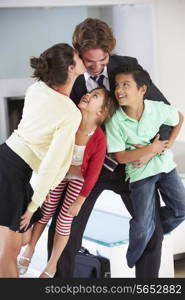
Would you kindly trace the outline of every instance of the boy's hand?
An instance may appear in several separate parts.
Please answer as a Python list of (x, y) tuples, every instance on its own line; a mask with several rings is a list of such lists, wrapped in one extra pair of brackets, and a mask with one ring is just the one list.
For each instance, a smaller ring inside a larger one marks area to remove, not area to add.
[(132, 165), (136, 168), (139, 168), (143, 166), (149, 162), (155, 155), (156, 154), (150, 154), (146, 155), (138, 160), (133, 162), (132, 161)]
[[(156, 155), (154, 154), (148, 154), (144, 156), (143, 157), (136, 161), (132, 162), (132, 164), (135, 168), (139, 168), (143, 166), (149, 162), (151, 158), (152, 158)], [(133, 145), (136, 149), (140, 149), (144, 147), (146, 145), (138, 144), (133, 144)]]

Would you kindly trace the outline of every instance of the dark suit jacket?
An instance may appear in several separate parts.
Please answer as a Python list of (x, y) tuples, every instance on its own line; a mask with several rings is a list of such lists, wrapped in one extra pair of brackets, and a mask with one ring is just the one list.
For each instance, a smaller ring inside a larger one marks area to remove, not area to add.
[[(112, 55), (107, 66), (108, 77), (109, 77), (110, 90), (113, 94), (114, 90), (114, 70), (122, 64), (133, 64), (137, 63), (137, 59), (135, 58), (130, 57), (126, 56)], [(88, 92), (86, 88), (84, 75), (80, 75), (76, 80), (74, 84), (73, 88), (71, 92), (70, 97), (75, 103), (77, 105), (84, 94)], [(146, 99), (157, 101), (162, 101), (167, 104), (170, 104), (164, 96), (152, 82), (150, 89), (145, 96)], [(172, 128), (166, 125), (162, 125), (159, 132), (160, 136), (160, 140), (161, 138), (163, 140), (168, 138), (171, 129)]]

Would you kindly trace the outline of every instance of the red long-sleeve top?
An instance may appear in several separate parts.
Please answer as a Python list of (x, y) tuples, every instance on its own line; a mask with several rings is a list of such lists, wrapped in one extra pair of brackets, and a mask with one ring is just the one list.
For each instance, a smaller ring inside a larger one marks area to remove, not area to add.
[(85, 148), (83, 160), (81, 168), (82, 175), (84, 178), (84, 183), (82, 189), (80, 193), (80, 196), (87, 197), (94, 186), (98, 178), (104, 162), (106, 151), (106, 137), (103, 131), (99, 126), (95, 131), (94, 133), (89, 140)]

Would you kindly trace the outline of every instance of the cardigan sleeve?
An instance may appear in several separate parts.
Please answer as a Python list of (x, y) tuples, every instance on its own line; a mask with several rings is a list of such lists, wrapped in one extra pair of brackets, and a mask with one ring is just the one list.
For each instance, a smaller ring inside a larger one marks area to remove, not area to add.
[(38, 173), (38, 177), (36, 185), (34, 189), (34, 193), (32, 199), (32, 200), (28, 206), (28, 210), (32, 212), (36, 211), (37, 208), (42, 205), (50, 189), (54, 189), (60, 182), (64, 177), (68, 170), (71, 162), (73, 150), (75, 139), (75, 134), (78, 128), (81, 119), (81, 115), (76, 115), (76, 118), (68, 119), (65, 125), (57, 129), (56, 130), (49, 148), (39, 168)]
[(97, 141), (96, 149), (92, 155), (89, 162), (88, 167), (85, 178), (84, 183), (82, 189), (80, 193), (80, 196), (87, 197), (91, 191), (95, 184), (98, 179), (98, 178), (104, 162), (106, 151), (106, 138), (104, 133), (102, 132), (101, 138)]

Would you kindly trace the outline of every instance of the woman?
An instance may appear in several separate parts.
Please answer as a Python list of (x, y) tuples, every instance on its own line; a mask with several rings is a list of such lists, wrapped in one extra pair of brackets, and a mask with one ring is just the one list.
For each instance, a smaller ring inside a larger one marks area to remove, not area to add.
[[(22, 243), (23, 232), (30, 228), (33, 223), (40, 218), (39, 209), (50, 189), (54, 189), (64, 177), (71, 163), (72, 156), (75, 139), (75, 135), (81, 120), (81, 115), (78, 109), (68, 96), (70, 93), (74, 82), (79, 75), (85, 72), (85, 68), (81, 60), (78, 55), (72, 47), (66, 44), (56, 44), (42, 53), (39, 58), (33, 57), (30, 61), (31, 67), (35, 70), (33, 76), (37, 81), (29, 87), (26, 93), (24, 109), (22, 118), (18, 127), (12, 134), (4, 144), (0, 146), (0, 187), (1, 191), (0, 210), (0, 234), (1, 238), (0, 249), (0, 277), (18, 277), (17, 262), (17, 255), (19, 254)], [(33, 196), (29, 183), (33, 169), (38, 175), (37, 183), (34, 190)]]

